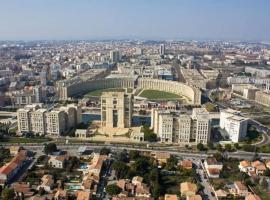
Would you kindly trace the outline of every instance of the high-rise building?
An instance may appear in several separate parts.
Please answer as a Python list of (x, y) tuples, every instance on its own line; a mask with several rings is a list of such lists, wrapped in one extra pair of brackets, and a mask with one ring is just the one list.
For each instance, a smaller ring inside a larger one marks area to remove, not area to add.
[(31, 131), (35, 133), (36, 134), (41, 135), (45, 135), (46, 133), (46, 127), (47, 129), (46, 122), (46, 116), (47, 110), (45, 109), (40, 108), (30, 113), (30, 117)]
[(161, 44), (160, 47), (159, 51), (160, 55), (165, 55), (165, 44)]
[(246, 137), (247, 131), (248, 119), (241, 116), (240, 117), (240, 112), (235, 110), (229, 109), (225, 110), (222, 110), (220, 113), (220, 128), (225, 130), (228, 135), (230, 140), (233, 142), (238, 142), (242, 139)]
[(32, 130), (31, 117), (31, 113), (36, 111), (42, 107), (42, 104), (30, 104), (32, 105), (28, 105), (23, 108), (17, 110), (17, 115), (18, 129), (19, 133), (24, 133), (31, 132)]
[(135, 55), (139, 55), (138, 56), (143, 54), (143, 49), (141, 48), (136, 48), (135, 51)]
[(210, 126), (209, 112), (207, 112), (205, 108), (195, 108), (193, 109), (192, 118), (192, 131), (195, 137), (195, 141), (197, 145), (199, 143), (206, 144), (209, 142), (210, 138), (211, 127)]
[(131, 94), (125, 94), (125, 92), (103, 92), (101, 98), (101, 116), (102, 126), (110, 128), (126, 128), (131, 127), (132, 116), (133, 106), (133, 95)]
[(74, 127), (82, 121), (81, 117), (81, 107), (71, 104), (54, 109), (50, 111), (46, 109), (42, 108), (42, 104), (31, 104), (33, 105), (28, 105), (23, 108), (18, 110), (17, 113), (18, 129), (19, 133), (32, 133), (42, 135), (48, 134), (50, 135), (57, 136), (61, 135)]
[(152, 110), (151, 119), (151, 127), (157, 135), (161, 142), (166, 142), (184, 144), (189, 144), (193, 143), (197, 144), (199, 143), (206, 144), (209, 142), (210, 136), (211, 124), (210, 126), (209, 113), (204, 109), (194, 108), (192, 115), (185, 114), (175, 111), (164, 110), (154, 109)]
[(47, 113), (46, 117), (47, 129), (47, 134), (54, 136), (59, 136), (63, 134), (66, 130), (66, 119), (65, 112), (61, 110), (53, 110), (48, 113)]
[(116, 62), (120, 61), (121, 57), (121, 55), (120, 51), (116, 50), (112, 50), (114, 51), (110, 51), (110, 58), (111, 62), (115, 63)]

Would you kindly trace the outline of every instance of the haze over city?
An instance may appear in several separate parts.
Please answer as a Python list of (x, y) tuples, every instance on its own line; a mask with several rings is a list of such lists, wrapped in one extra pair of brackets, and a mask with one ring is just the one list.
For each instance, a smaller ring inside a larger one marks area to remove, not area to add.
[(197, 1), (197, 0), (114, 0), (76, 0), (23, 0), (0, 1), (1, 12), (0, 13), (0, 40), (28, 40), (51, 39), (61, 40), (66, 39), (167, 39), (222, 40), (257, 40), (255, 41), (269, 40), (270, 25), (269, 21), (270, 17), (270, 1), (266, 0), (228, 0), (224, 1), (210, 0)]

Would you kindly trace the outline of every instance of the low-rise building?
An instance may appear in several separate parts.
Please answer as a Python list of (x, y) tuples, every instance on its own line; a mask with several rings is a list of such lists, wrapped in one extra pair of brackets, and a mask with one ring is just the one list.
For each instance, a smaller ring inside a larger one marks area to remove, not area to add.
[(231, 193), (237, 196), (241, 196), (244, 197), (248, 195), (248, 189), (243, 183), (239, 181), (235, 181), (232, 188), (230, 190)]
[(202, 200), (202, 197), (199, 195), (190, 195), (186, 197), (186, 200)]
[(107, 160), (107, 155), (94, 154), (94, 156), (92, 160), (91, 165), (89, 167), (89, 173), (92, 173), (98, 176), (100, 176), (101, 170), (105, 161)]
[(177, 195), (173, 194), (165, 194), (164, 200), (178, 200), (178, 199)]
[(37, 188), (37, 189), (42, 188), (47, 192), (50, 193), (52, 192), (54, 184), (54, 180), (52, 175), (47, 174), (45, 175), (41, 178), (41, 183)]
[(261, 199), (258, 195), (254, 194), (248, 194), (245, 198), (245, 200), (261, 200)]
[(77, 191), (77, 200), (91, 200), (92, 198), (92, 194), (90, 192), (84, 191), (79, 191), (81, 190)]
[(67, 160), (67, 157), (65, 156), (51, 156), (48, 162), (49, 166), (54, 167), (52, 168), (56, 168), (63, 169), (64, 168)]
[(206, 158), (204, 162), (204, 166), (208, 176), (210, 177), (208, 178), (219, 178), (220, 173), (223, 167), (223, 164), (221, 162), (217, 162), (217, 160), (213, 157), (209, 157), (211, 158)]
[(189, 196), (196, 195), (196, 194), (198, 190), (197, 185), (193, 183), (189, 182), (184, 182), (180, 184), (180, 190), (181, 196), (187, 196), (185, 197)]
[(19, 152), (11, 161), (0, 168), (0, 185), (5, 186), (6, 184), (10, 184), (13, 177), (15, 177), (22, 168), (24, 167), (28, 160), (28, 158), (26, 154), (22, 152)]
[(266, 167), (264, 163), (258, 160), (253, 162), (252, 161), (251, 165), (255, 170), (256, 174), (259, 175), (263, 175), (266, 170)]
[(191, 160), (184, 160), (180, 162), (180, 166), (185, 169), (192, 169), (193, 165), (193, 164)]

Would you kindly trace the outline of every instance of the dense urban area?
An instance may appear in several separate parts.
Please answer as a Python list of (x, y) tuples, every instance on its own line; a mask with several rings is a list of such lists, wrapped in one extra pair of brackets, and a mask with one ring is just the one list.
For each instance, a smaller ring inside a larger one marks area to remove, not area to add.
[(215, 41), (175, 41), (135, 40), (47, 41), (0, 41), (0, 199), (7, 200), (94, 200), (98, 199), (127, 200), (235, 200), (270, 200), (270, 43)]

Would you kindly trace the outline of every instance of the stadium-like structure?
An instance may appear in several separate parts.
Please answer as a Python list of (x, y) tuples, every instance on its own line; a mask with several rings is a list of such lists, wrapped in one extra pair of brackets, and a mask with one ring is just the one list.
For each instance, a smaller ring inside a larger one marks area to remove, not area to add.
[(192, 105), (201, 105), (201, 91), (197, 88), (188, 85), (180, 82), (163, 80), (158, 79), (142, 78), (132, 79), (134, 78), (110, 78), (87, 80), (82, 80), (78, 78), (71, 79), (58, 82), (58, 87), (59, 96), (61, 100), (67, 100), (72, 97), (79, 94), (84, 94), (90, 91), (102, 89), (113, 88), (129, 88), (148, 89), (168, 92), (183, 96), (188, 99), (188, 103)]

